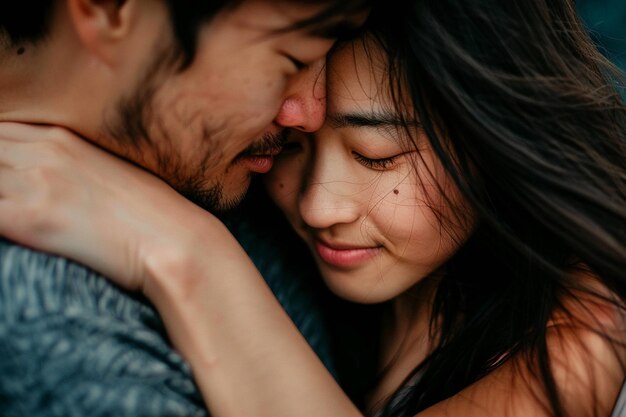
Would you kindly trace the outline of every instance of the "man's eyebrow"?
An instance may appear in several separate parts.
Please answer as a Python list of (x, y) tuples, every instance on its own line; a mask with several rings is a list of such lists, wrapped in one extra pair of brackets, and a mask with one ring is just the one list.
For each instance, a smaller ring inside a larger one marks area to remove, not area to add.
[(403, 118), (396, 114), (384, 112), (372, 112), (370, 113), (351, 113), (329, 114), (327, 116), (327, 120), (333, 128), (347, 128), (370, 127), (392, 127), (397, 128), (412, 127), (416, 127), (420, 125), (416, 120)]

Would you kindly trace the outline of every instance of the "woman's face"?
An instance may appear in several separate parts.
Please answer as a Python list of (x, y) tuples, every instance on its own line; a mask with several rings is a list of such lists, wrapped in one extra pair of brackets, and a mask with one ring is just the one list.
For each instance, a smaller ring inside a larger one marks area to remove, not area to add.
[(272, 198), (284, 212), (292, 226), (309, 247), (329, 288), (343, 298), (362, 303), (375, 303), (389, 300), (405, 292), (442, 266), (466, 239), (471, 228), (463, 225), (451, 214), (463, 207), (458, 192), (433, 154), (426, 138), (417, 125), (411, 129), (416, 145), (408, 144), (406, 131), (390, 103), (385, 68), (385, 59), (371, 41), (365, 50), (362, 40), (343, 47), (332, 56), (328, 69), (328, 114), (324, 126), (314, 134), (292, 132), (284, 152), (277, 158), (273, 169), (266, 178), (266, 184)]

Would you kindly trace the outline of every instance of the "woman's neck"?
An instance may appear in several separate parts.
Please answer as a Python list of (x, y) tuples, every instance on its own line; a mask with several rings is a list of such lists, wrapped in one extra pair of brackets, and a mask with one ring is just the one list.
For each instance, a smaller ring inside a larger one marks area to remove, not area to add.
[(433, 301), (439, 279), (433, 278), (426, 278), (412, 288), (391, 301), (389, 311), (383, 322), (381, 349), (381, 354), (379, 365), (381, 379), (367, 401), (371, 408), (375, 409), (380, 407), (387, 399), (401, 387), (412, 372), (427, 356), (432, 350), (436, 338), (431, 334), (430, 327)]

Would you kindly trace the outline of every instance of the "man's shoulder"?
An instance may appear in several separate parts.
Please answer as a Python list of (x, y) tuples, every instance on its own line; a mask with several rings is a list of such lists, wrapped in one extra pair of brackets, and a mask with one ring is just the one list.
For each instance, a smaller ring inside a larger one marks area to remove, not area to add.
[(90, 311), (94, 313), (112, 313), (120, 315), (119, 319), (135, 321), (139, 318), (144, 319), (148, 316), (156, 316), (152, 308), (144, 300), (122, 290), (91, 269), (65, 258), (37, 251), (0, 238), (0, 318), (6, 323), (16, 320), (30, 320), (42, 315), (61, 314), (82, 311)]
[(5, 240), (0, 240), (0, 371), (3, 376), (0, 381), (0, 415), (24, 415), (42, 417), (114, 416), (127, 417), (140, 415), (154, 417), (174, 415), (206, 416), (202, 400), (193, 382), (189, 368), (170, 345), (159, 317), (147, 302), (116, 287), (94, 271), (67, 259), (32, 250)]

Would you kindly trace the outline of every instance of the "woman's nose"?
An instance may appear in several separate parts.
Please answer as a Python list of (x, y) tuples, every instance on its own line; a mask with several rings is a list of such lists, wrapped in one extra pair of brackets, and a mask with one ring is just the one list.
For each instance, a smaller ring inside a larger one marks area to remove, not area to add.
[[(311, 228), (321, 229), (330, 227), (336, 224), (343, 224), (355, 222), (360, 218), (360, 204), (353, 189), (354, 185), (347, 181), (330, 180), (327, 175), (312, 177), (301, 194), (299, 201), (299, 209), (302, 220)], [(336, 178), (347, 178), (337, 175)]]

